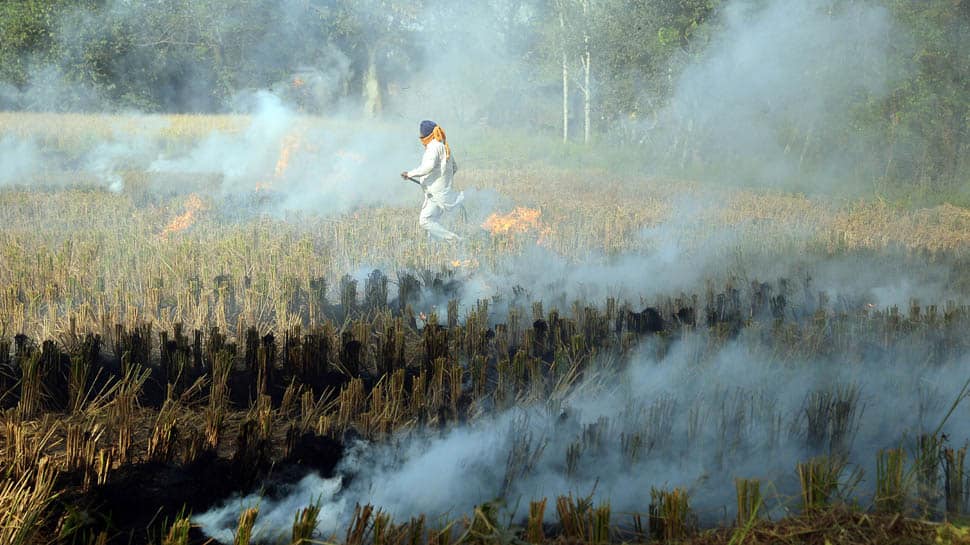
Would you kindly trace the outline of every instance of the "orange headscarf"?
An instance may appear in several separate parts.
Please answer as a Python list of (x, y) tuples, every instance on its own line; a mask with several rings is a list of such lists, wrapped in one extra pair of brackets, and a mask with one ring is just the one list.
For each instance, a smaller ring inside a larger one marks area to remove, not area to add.
[(422, 144), (426, 147), (432, 140), (436, 140), (442, 142), (444, 145), (446, 153), (446, 160), (450, 155), (450, 148), (446, 141), (446, 137), (444, 131), (440, 126), (436, 125), (435, 127), (429, 135), (425, 137), (419, 137)]

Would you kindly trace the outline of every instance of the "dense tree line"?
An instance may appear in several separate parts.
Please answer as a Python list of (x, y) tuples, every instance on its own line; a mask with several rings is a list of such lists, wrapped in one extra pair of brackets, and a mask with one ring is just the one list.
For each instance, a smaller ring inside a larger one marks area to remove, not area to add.
[[(0, 108), (9, 109), (211, 112), (230, 109), (233, 99), (246, 90), (272, 88), (310, 111), (324, 113), (351, 107), (375, 117), (410, 102), (435, 101), (448, 104), (450, 118), (462, 123), (484, 123), (496, 127), (521, 126), (573, 141), (609, 140), (664, 148), (663, 160), (684, 166), (722, 153), (744, 153), (744, 148), (721, 149), (722, 142), (739, 139), (716, 126), (727, 121), (693, 114), (724, 98), (714, 91), (683, 93), (677, 87), (687, 69), (727, 45), (717, 37), (732, 26), (727, 11), (739, 5), (753, 11), (773, 3), (768, 0), (490, 0), (479, 2), (448, 2), (436, 0), (8, 0), (0, 4)], [(837, 151), (854, 149), (859, 175), (937, 185), (967, 184), (970, 84), (970, 2), (957, 0), (819, 0), (807, 3), (824, 18), (881, 9), (892, 21), (891, 33), (876, 59), (866, 59), (866, 29), (847, 30), (846, 38), (860, 31), (858, 53), (848, 48), (837, 57), (818, 51), (823, 60), (795, 73), (801, 85), (839, 88), (818, 103), (818, 114), (792, 114), (799, 100), (763, 100), (772, 140), (801, 167), (824, 166)], [(869, 73), (860, 76), (887, 80), (887, 87), (845, 84), (845, 70)], [(726, 63), (743, 63), (743, 52)], [(805, 52), (817, 45), (806, 39)]]

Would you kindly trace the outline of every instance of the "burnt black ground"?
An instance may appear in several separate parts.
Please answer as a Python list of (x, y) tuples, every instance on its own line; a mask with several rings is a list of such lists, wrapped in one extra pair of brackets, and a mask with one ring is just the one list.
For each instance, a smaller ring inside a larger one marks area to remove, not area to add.
[[(75, 538), (107, 530), (110, 544), (146, 545), (159, 542), (170, 523), (182, 514), (202, 513), (233, 494), (249, 494), (258, 491), (271, 496), (274, 489), (297, 482), (312, 470), (325, 477), (332, 477), (336, 466), (343, 455), (343, 444), (328, 438), (306, 434), (300, 437), (289, 456), (276, 462), (249, 486), (243, 486), (232, 461), (207, 452), (190, 464), (167, 464), (155, 462), (125, 465), (112, 472), (107, 484), (83, 494), (76, 488), (61, 498), (58, 507), (63, 512), (74, 512), (76, 520), (82, 521)], [(190, 543), (201, 544), (208, 541), (198, 529), (193, 529)], [(72, 543), (70, 539), (62, 542)]]

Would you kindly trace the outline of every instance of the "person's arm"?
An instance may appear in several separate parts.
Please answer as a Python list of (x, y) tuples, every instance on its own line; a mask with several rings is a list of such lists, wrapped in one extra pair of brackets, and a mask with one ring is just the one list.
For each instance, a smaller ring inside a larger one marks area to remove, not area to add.
[(452, 168), (452, 175), (456, 174), (458, 169), (457, 165), (457, 161), (455, 160), (453, 155), (451, 156), (450, 156), (452, 163), (453, 167)]
[(413, 170), (407, 172), (407, 176), (413, 178), (420, 178), (426, 176), (431, 173), (436, 163), (439, 150), (439, 146), (435, 146), (429, 143), (424, 153), (421, 164)]

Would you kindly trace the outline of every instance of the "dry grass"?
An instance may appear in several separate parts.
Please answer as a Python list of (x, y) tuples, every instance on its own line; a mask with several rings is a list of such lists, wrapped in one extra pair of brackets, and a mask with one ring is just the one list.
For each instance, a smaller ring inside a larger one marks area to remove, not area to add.
[(692, 545), (719, 545), (723, 544), (740, 545), (780, 544), (801, 545), (862, 545), (945, 544), (968, 544), (968, 534), (963, 528), (916, 520), (899, 515), (876, 515), (851, 510), (844, 507), (830, 508), (771, 522), (760, 522), (751, 527), (733, 530), (723, 529), (706, 532), (682, 543)]
[[(455, 300), (418, 324), (405, 293), (419, 281), (399, 275), (397, 308), (389, 308), (386, 278), (373, 274), (362, 287), (342, 275), (365, 266), (396, 270), (452, 271), (459, 260), (459, 277), (540, 245), (568, 262), (650, 251), (659, 235), (640, 236), (644, 229), (663, 231), (689, 251), (703, 251), (712, 231), (736, 230), (748, 249), (769, 254), (811, 251), (823, 255), (901, 247), (922, 256), (965, 257), (970, 246), (970, 211), (947, 205), (919, 211), (898, 210), (878, 201), (841, 204), (780, 193), (709, 189), (685, 181), (619, 177), (600, 172), (464, 170), (462, 186), (491, 189), (537, 211), (527, 232), (488, 235), (476, 225), (463, 226), (471, 235), (462, 257), (452, 247), (424, 243), (411, 208), (365, 209), (333, 218), (301, 216), (283, 221), (255, 215), (239, 222), (220, 221), (217, 201), (208, 197), (152, 198), (149, 173), (125, 172), (127, 190), (118, 194), (76, 187), (50, 192), (0, 190), (0, 347), (15, 333), (53, 342), (16, 353), (17, 386), (5, 382), (1, 396), (17, 402), (3, 413), (0, 470), (0, 543), (36, 543), (59, 473), (80, 472), (82, 490), (104, 485), (118, 468), (136, 462), (189, 463), (207, 451), (255, 468), (286, 455), (300, 432), (339, 437), (350, 431), (375, 440), (422, 426), (444, 426), (471, 419), (486, 409), (558, 400), (577, 385), (608, 376), (643, 335), (630, 307), (619, 301), (556, 310), (534, 303), (532, 316), (512, 308), (503, 324), (491, 328), (487, 299), (461, 317)], [(859, 543), (937, 537), (936, 527), (902, 518), (901, 454), (880, 457), (879, 511), (896, 511), (895, 519), (827, 508), (838, 475), (831, 463), (810, 462), (798, 468), (808, 515), (772, 524), (759, 520), (760, 491), (755, 481), (738, 481), (738, 535), (723, 530), (687, 540), (694, 528), (686, 490), (653, 490), (649, 529), (657, 539), (703, 543)], [(734, 285), (719, 294), (710, 287), (702, 309), (697, 295), (684, 294), (661, 301), (659, 315), (678, 328), (696, 327), (673, 316), (682, 309), (718, 316), (709, 327), (712, 347), (730, 337), (730, 327), (742, 325), (770, 335), (775, 353), (785, 358), (859, 349), (858, 338), (889, 346), (897, 338), (939, 337), (942, 360), (966, 348), (951, 332), (967, 321), (967, 309), (957, 306), (863, 311), (851, 321), (829, 309), (817, 310), (809, 323), (770, 322), (758, 313), (769, 305), (754, 289), (735, 319), (722, 316)], [(248, 120), (234, 116), (104, 117), (0, 114), (2, 130), (70, 149), (116, 133), (158, 132), (178, 145), (214, 131), (243, 131)], [(570, 496), (557, 498), (558, 529), (546, 526), (546, 500), (530, 503), (526, 538), (535, 544), (556, 538), (599, 545), (617, 538), (610, 506)], [(372, 506), (359, 507), (344, 539), (349, 545), (433, 542), (446, 543), (461, 532), (449, 526), (429, 531), (422, 518), (398, 525)], [(963, 451), (946, 451), (947, 507), (953, 514), (967, 510)], [(466, 542), (507, 543), (511, 535), (484, 506), (467, 522)], [(579, 471), (584, 450), (601, 448), (604, 425), (587, 429), (566, 455), (569, 472)], [(508, 480), (524, 474), (541, 446), (524, 437), (509, 456)], [(294, 515), (293, 543), (310, 543), (318, 510), (314, 505)], [(658, 437), (645, 427), (643, 433), (621, 438), (624, 455), (634, 461)], [(60, 350), (71, 358), (64, 396), (42, 380), (59, 365)], [(101, 356), (121, 368), (113, 377), (102, 377), (91, 344), (96, 333), (104, 347)], [(164, 543), (185, 543), (190, 524), (182, 517), (163, 536)], [(241, 515), (237, 543), (249, 543), (257, 510)], [(157, 380), (166, 386), (163, 398), (147, 404), (145, 390)], [(230, 401), (233, 380), (249, 390), (244, 405)], [(314, 392), (307, 384), (329, 373), (342, 379)], [(937, 472), (934, 464), (920, 482), (924, 497)], [(663, 407), (645, 415), (661, 429)], [(160, 236), (179, 217), (186, 227)], [(190, 222), (183, 217), (190, 198), (196, 212)]]
[[(222, 335), (214, 331), (186, 345), (185, 361), (201, 361), (195, 371), (199, 376), (164, 373), (160, 351), (138, 364), (128, 355), (139, 352), (133, 341), (144, 329), (111, 328), (113, 350), (105, 356), (123, 364), (100, 395), (80, 411), (71, 411), (65, 392), (61, 414), (48, 408), (57, 401), (47, 392), (39, 397), (40, 417), (26, 418), (16, 393), (7, 392), (14, 404), (6, 411), (2, 439), (4, 470), (12, 479), (31, 474), (50, 456), (60, 471), (81, 473), (80, 489), (103, 486), (122, 465), (153, 460), (173, 464), (190, 463), (206, 450), (237, 459), (242, 467), (261, 468), (289, 452), (296, 433), (305, 430), (338, 437), (349, 431), (376, 440), (423, 425), (449, 426), (476, 416), (483, 406), (505, 404), (529, 405), (563, 398), (583, 376), (583, 388), (593, 388), (621, 368), (595, 354), (614, 354), (620, 362), (641, 335), (628, 307), (613, 303), (604, 310), (577, 305), (566, 314), (533, 305), (532, 325), (512, 309), (506, 321), (492, 330), (476, 317), (444, 327), (418, 327), (385, 309), (353, 318), (339, 328), (331, 322), (306, 330), (295, 328), (280, 337), (248, 335), (244, 345), (224, 344)], [(970, 309), (950, 305), (939, 315), (924, 309), (870, 311), (847, 321), (829, 312), (816, 312), (811, 320), (780, 323), (762, 329), (775, 354), (811, 358), (822, 349), (814, 334), (828, 322), (825, 350), (834, 350), (850, 359), (869, 342), (890, 342), (916, 334), (945, 340), (937, 354), (945, 362), (966, 352), (966, 339), (944, 335), (970, 320)], [(664, 437), (664, 423), (670, 419), (661, 403), (639, 413), (645, 425), (635, 436), (611, 437), (608, 419), (585, 426), (575, 441), (575, 453), (566, 453), (567, 473), (582, 471), (583, 453), (621, 445), (629, 457)], [(563, 534), (577, 541), (603, 542), (613, 539), (608, 506), (596, 509), (586, 500), (566, 497), (556, 502)], [(682, 539), (693, 526), (685, 491), (655, 491), (650, 523), (658, 538)], [(819, 458), (799, 467), (805, 510), (824, 511), (832, 498), (840, 467)], [(946, 451), (947, 508), (956, 515), (965, 511), (964, 458), (960, 450)], [(876, 505), (880, 511), (899, 510), (900, 459), (881, 462)], [(832, 431), (803, 434), (810, 443), (842, 445), (843, 426), (851, 421), (839, 411), (819, 410), (819, 416), (802, 425)], [(544, 445), (521, 432), (509, 454), (508, 481), (526, 474)], [(937, 486), (936, 440), (926, 439), (920, 467), (923, 496), (928, 500), (944, 496)], [(345, 378), (316, 395), (298, 380), (308, 369), (304, 354), (321, 358), (315, 365)], [(744, 513), (739, 520), (756, 521), (760, 494), (756, 485), (739, 482), (738, 503)], [(810, 393), (806, 407), (827, 406), (821, 401), (838, 399), (848, 412), (859, 397), (850, 388)], [(529, 533), (546, 536), (542, 523), (544, 503), (530, 509)], [(165, 386), (162, 398), (143, 406), (144, 388), (156, 379)], [(758, 289), (736, 304), (755, 313)], [(714, 347), (725, 329), (716, 324), (705, 329)], [(362, 339), (359, 361), (350, 362), (347, 346)], [(57, 350), (49, 344), (30, 353), (29, 359), (48, 361), (45, 350)], [(241, 404), (228, 399), (239, 388), (251, 395)], [(153, 334), (160, 338), (191, 338), (178, 331)], [(297, 525), (305, 538), (309, 522), (301, 516)], [(661, 307), (662, 316), (670, 319), (678, 307)], [(64, 371), (84, 361), (76, 353)], [(758, 329), (757, 314), (749, 314), (750, 328)], [(494, 332), (494, 343), (481, 344), (488, 331)], [(96, 376), (99, 370), (92, 366), (80, 374)], [(475, 362), (488, 366), (488, 374), (475, 369)], [(711, 295), (708, 306), (721, 299)]]
[[(96, 192), (66, 191), (49, 193), (0, 192), (0, 255), (5, 265), (0, 270), (2, 330), (43, 338), (61, 338), (75, 330), (104, 332), (101, 327), (149, 321), (168, 331), (178, 322), (193, 330), (213, 325), (237, 339), (240, 320), (263, 331), (288, 329), (301, 322), (299, 307), (285, 304), (299, 293), (312, 293), (314, 281), (336, 286), (344, 272), (370, 266), (390, 270), (449, 269), (458, 258), (460, 274), (467, 274), (466, 259), (446, 245), (431, 246), (421, 238), (412, 209), (369, 209), (333, 219), (307, 218), (296, 223), (260, 218), (241, 224), (221, 224), (212, 212), (201, 211), (194, 226), (160, 239), (158, 235), (184, 210), (181, 199), (165, 205), (137, 206), (129, 196)], [(639, 236), (643, 228), (658, 228), (690, 254), (691, 248), (704, 249), (712, 231), (736, 230), (745, 253), (847, 252), (901, 247), (919, 253), (963, 256), (970, 245), (970, 211), (951, 206), (908, 212), (872, 202), (841, 209), (797, 197), (745, 194), (729, 202), (728, 208), (706, 208), (685, 216), (668, 200), (677, 187), (644, 179), (640, 194), (615, 201), (601, 194), (572, 198), (572, 187), (551, 172), (546, 179), (518, 179), (536, 192), (520, 197), (543, 212), (543, 247), (569, 260), (583, 260), (590, 256), (649, 251), (660, 235)], [(473, 236), (462, 253), (484, 269), (535, 244), (537, 236), (498, 235), (491, 238), (475, 226), (467, 227)], [(463, 184), (490, 187), (488, 172), (464, 172)], [(735, 244), (722, 248), (726, 260)]]
[(41, 459), (29, 471), (18, 477), (12, 477), (0, 480), (0, 543), (11, 545), (32, 545), (43, 533), (43, 527), (49, 505), (56, 497), (58, 493), (55, 487), (56, 470), (47, 459)]

